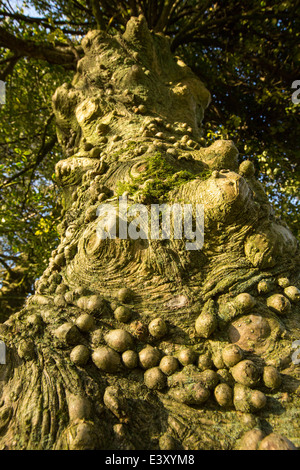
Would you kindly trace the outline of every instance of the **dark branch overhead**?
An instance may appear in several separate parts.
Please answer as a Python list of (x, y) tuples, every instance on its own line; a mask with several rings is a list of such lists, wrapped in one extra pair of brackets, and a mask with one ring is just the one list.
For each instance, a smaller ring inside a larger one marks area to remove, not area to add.
[(48, 43), (38, 43), (32, 40), (24, 39), (20, 38), (6, 30), (4, 27), (0, 27), (0, 45), (21, 56), (37, 59), (45, 60), (51, 64), (57, 64), (62, 66), (67, 69), (75, 69), (76, 63), (77, 61), (74, 53), (70, 47), (67, 47), (63, 44), (59, 46), (54, 46)]

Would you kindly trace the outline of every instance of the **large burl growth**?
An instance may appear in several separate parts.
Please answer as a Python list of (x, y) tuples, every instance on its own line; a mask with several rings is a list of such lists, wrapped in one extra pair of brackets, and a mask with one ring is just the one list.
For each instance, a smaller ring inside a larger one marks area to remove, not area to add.
[[(238, 152), (232, 141), (221, 140), (208, 147), (203, 146), (201, 123), (211, 97), (206, 88), (184, 63), (170, 54), (168, 38), (149, 32), (144, 17), (130, 19), (124, 34), (112, 37), (100, 31), (91, 31), (82, 42), (84, 54), (72, 83), (62, 85), (53, 96), (58, 138), (67, 157), (56, 166), (56, 175), (64, 196), (65, 214), (60, 227), (61, 240), (36, 288), (22, 310), (0, 325), (1, 337), (7, 348), (6, 365), (1, 365), (0, 445), (4, 449), (292, 449), (300, 445), (299, 420), (299, 366), (293, 345), (299, 338), (299, 250), (295, 239), (287, 227), (276, 218), (250, 161), (238, 162)], [(205, 242), (202, 250), (186, 250), (186, 239), (102, 239), (96, 234), (101, 218), (96, 209), (105, 202), (117, 209), (120, 195), (127, 196), (127, 204), (204, 204)]]

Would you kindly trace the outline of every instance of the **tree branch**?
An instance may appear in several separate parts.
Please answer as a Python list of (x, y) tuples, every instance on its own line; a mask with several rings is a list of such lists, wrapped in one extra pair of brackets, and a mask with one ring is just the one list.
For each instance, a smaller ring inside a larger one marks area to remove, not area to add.
[(91, 0), (91, 6), (92, 12), (97, 24), (98, 29), (104, 31), (106, 26), (105, 22), (102, 15), (100, 8), (99, 0)]
[(169, 15), (175, 2), (173, 1), (175, 0), (167, 0), (162, 10), (159, 18), (155, 26), (154, 31), (157, 32), (163, 31), (169, 17)]
[(48, 63), (60, 65), (66, 69), (70, 69), (74, 70), (77, 62), (74, 52), (63, 43), (64, 48), (56, 47), (50, 44), (40, 44), (33, 42), (35, 41), (21, 39), (15, 36), (11, 33), (7, 31), (2, 27), (0, 27), (0, 46), (1, 46), (15, 52), (20, 55), (36, 59), (46, 60)]
[(13, 181), (26, 173), (32, 169), (32, 173), (30, 177), (30, 184), (33, 177), (35, 171), (38, 166), (49, 152), (53, 148), (57, 141), (57, 136), (52, 137), (49, 142), (45, 142), (46, 139), (47, 129), (50, 123), (54, 116), (54, 114), (51, 114), (48, 119), (45, 126), (44, 131), (42, 138), (42, 142), (39, 150), (37, 154), (35, 162), (28, 165), (24, 168), (7, 179), (0, 185), (0, 189), (8, 185)]

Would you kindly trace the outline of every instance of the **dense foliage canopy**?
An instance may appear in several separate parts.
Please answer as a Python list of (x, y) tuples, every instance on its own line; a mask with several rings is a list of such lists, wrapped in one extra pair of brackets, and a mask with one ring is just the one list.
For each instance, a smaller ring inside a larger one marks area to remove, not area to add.
[[(62, 156), (57, 141), (50, 99), (57, 86), (71, 79), (82, 52), (80, 40), (91, 29), (102, 29), (109, 32), (123, 31), (130, 16), (144, 13), (150, 28), (170, 36), (173, 53), (182, 58), (200, 77), (212, 93), (212, 101), (203, 121), (206, 146), (218, 138), (232, 139), (238, 148), (241, 160), (249, 158), (254, 161), (278, 215), (286, 221), (294, 232), (299, 235), (299, 215), (296, 210), (299, 203), (299, 105), (292, 102), (293, 82), (300, 79), (299, 60), (300, 14), (299, 1), (179, 0), (57, 0), (53, 1), (35, 0), (19, 1), (0, 1), (0, 78), (6, 85), (6, 104), (0, 106), (0, 209), (0, 282), (9, 283), (16, 269), (16, 286), (27, 284), (20, 295), (26, 295), (43, 270), (50, 252), (57, 242), (56, 226), (61, 212), (59, 195), (54, 176), (54, 165)], [(6, 291), (6, 296), (16, 296), (15, 287), (12, 292)]]

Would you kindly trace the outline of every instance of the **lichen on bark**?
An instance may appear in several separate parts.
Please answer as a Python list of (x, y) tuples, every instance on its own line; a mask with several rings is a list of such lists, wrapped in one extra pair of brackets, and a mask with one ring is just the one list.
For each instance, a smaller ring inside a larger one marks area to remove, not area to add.
[[(292, 343), (299, 339), (299, 248), (290, 230), (277, 219), (250, 162), (238, 163), (238, 152), (233, 142), (221, 140), (208, 147), (203, 146), (201, 123), (210, 99), (208, 90), (186, 65), (171, 55), (167, 37), (150, 32), (143, 17), (130, 19), (124, 35), (111, 36), (100, 31), (91, 31), (82, 42), (85, 55), (79, 62), (73, 82), (59, 87), (53, 98), (58, 138), (67, 157), (56, 165), (56, 175), (64, 196), (65, 214), (60, 227), (61, 243), (53, 252), (47, 268), (37, 283), (35, 294), (29, 298), (22, 310), (0, 325), (1, 338), (7, 346), (7, 362), (1, 368), (0, 444), (2, 449), (178, 449), (293, 448), (300, 443), (296, 417), (299, 412), (299, 366), (292, 361)], [(129, 207), (137, 202), (145, 204), (203, 204), (205, 216), (205, 243), (201, 250), (185, 250), (185, 239), (101, 239), (97, 234), (99, 219), (98, 207), (103, 203), (116, 207), (125, 190)]]

